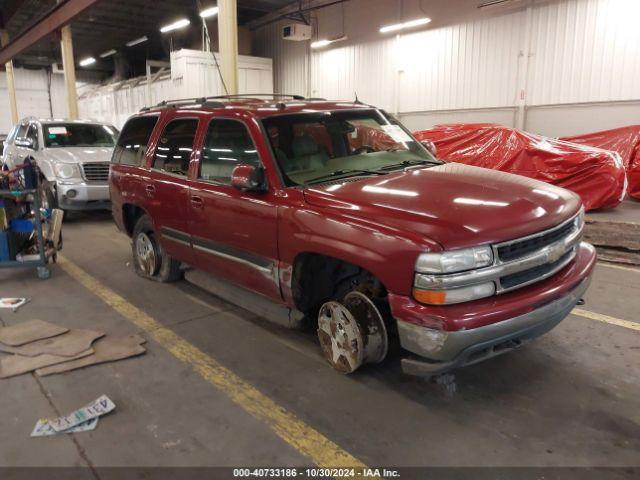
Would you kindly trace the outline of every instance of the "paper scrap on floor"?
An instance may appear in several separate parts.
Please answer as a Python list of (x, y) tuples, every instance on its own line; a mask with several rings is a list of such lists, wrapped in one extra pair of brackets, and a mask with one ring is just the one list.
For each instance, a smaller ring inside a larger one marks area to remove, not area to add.
[(39, 419), (31, 434), (31, 437), (38, 437), (54, 435), (61, 433), (76, 433), (94, 430), (98, 423), (100, 417), (96, 417), (66, 430), (57, 433), (50, 424), (50, 420), (46, 419)]
[(48, 423), (56, 432), (60, 433), (84, 423), (92, 419), (107, 414), (116, 408), (115, 404), (105, 395), (103, 395), (89, 404), (65, 416), (50, 420)]
[(28, 298), (0, 298), (0, 308), (9, 308), (15, 311), (16, 310), (28, 302)]

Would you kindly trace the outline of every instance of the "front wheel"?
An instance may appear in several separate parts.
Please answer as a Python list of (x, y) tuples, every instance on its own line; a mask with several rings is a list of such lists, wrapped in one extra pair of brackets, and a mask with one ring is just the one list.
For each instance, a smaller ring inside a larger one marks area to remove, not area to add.
[(142, 215), (137, 221), (133, 231), (132, 240), (132, 250), (134, 269), (139, 276), (161, 282), (170, 282), (178, 280), (182, 278), (182, 272), (180, 269), (180, 263), (168, 255), (157, 240), (150, 217), (146, 215)]
[(49, 182), (43, 179), (40, 184), (41, 207), (47, 209), (54, 209), (58, 208), (58, 202), (56, 193), (55, 188), (55, 184)]
[(341, 302), (335, 301), (326, 302), (320, 309), (318, 316), (318, 328), (317, 332), (323, 355), (330, 365), (338, 371), (345, 374), (352, 373), (365, 363), (379, 363), (386, 357), (388, 349), (388, 336), (383, 316), (373, 302), (365, 295), (358, 291), (352, 291), (345, 296)]

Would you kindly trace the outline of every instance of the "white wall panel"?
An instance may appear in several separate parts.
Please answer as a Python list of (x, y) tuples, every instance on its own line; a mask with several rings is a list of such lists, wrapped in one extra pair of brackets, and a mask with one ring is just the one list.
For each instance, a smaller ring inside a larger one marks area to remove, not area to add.
[(435, 110), (490, 107), (513, 105), (515, 100), (519, 50), (521, 46), (524, 16), (516, 13), (402, 36), (398, 42), (396, 55), (401, 71), (399, 111)]
[[(342, 7), (335, 6), (316, 12), (320, 38), (348, 35), (347, 41), (310, 53), (306, 42), (291, 42), (280, 39), (282, 22), (259, 28), (256, 35), (255, 51), (261, 55), (273, 57), (276, 90), (308, 94), (334, 99), (352, 99), (355, 91), (362, 100), (397, 112), (412, 123), (424, 120), (425, 125), (439, 118), (450, 121), (480, 121), (493, 118), (506, 120), (517, 105), (521, 87), (526, 87), (527, 115), (535, 115), (526, 124), (530, 129), (545, 128), (544, 119), (563, 132), (571, 127), (561, 125), (563, 111), (578, 112), (568, 104), (640, 100), (640, 0), (533, 0), (530, 17), (525, 8), (478, 11), (475, 2), (435, 0), (420, 3), (405, 0), (405, 20), (427, 14), (434, 19), (433, 26), (397, 38), (379, 35), (379, 26), (397, 21), (399, 3), (388, 0), (353, 0)], [(597, 115), (579, 123), (575, 128), (596, 130), (634, 123), (631, 107), (598, 103)], [(530, 30), (530, 55), (525, 58), (527, 25)], [(531, 107), (558, 104), (557, 115), (552, 107), (541, 112)], [(527, 79), (520, 79), (528, 60)]]
[[(146, 106), (154, 105), (164, 100), (222, 95), (224, 91), (213, 57), (210, 53), (190, 50), (181, 50), (172, 54), (171, 69), (154, 82), (148, 90), (145, 76), (125, 82), (89, 89), (81, 97), (79, 103), (80, 113), (82, 117), (108, 122), (121, 128), (130, 116)], [(271, 59), (245, 56), (239, 56), (239, 93), (273, 93), (273, 72)]]
[(309, 95), (308, 83), (309, 67), (308, 56), (309, 42), (301, 42), (284, 41), (280, 38), (282, 26), (288, 22), (276, 22), (256, 31), (254, 38), (254, 50), (262, 57), (272, 58), (273, 62), (273, 69), (274, 91), (278, 93)]
[[(49, 74), (44, 70), (32, 70), (16, 68), (14, 71), (19, 118), (33, 116), (41, 118), (47, 118), (51, 116), (57, 117), (66, 115), (66, 96), (63, 76), (55, 74), (51, 74), (51, 98), (49, 92)], [(9, 100), (5, 72), (0, 72), (0, 134), (6, 134), (12, 126), (11, 122)]]
[(528, 104), (535, 105), (640, 99), (640, 29), (637, 22), (640, 17), (640, 0), (569, 0), (562, 2), (538, 6), (532, 11), (532, 54), (530, 66), (529, 91)]

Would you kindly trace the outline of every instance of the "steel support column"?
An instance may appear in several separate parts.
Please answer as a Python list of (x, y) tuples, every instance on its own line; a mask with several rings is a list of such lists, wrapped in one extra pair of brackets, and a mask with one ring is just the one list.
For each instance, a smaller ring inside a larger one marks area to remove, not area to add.
[(61, 29), (61, 48), (64, 74), (68, 105), (68, 116), (72, 121), (79, 118), (76, 85), (76, 79), (72, 37), (70, 26), (66, 26)]
[(221, 62), (221, 72), (226, 88), (228, 94), (233, 95), (238, 93), (238, 43), (237, 20), (237, 0), (219, 0), (218, 5), (219, 9), (218, 18), (219, 46)]
[[(12, 60), (9, 60), (5, 65), (6, 70), (7, 86), (11, 114), (12, 124), (17, 124), (19, 119), (18, 115), (16, 94), (14, 73)], [(3, 48), (9, 43), (9, 38), (7, 30), (0, 30), (0, 42)]]

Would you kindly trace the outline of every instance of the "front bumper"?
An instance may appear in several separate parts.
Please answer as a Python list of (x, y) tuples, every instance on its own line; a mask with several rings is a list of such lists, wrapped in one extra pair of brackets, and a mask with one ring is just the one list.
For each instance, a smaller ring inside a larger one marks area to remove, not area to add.
[[(474, 328), (452, 331), (430, 328), (411, 322), (403, 321), (396, 316), (401, 347), (416, 355), (403, 359), (402, 366), (405, 373), (424, 376), (440, 374), (450, 370), (481, 361), (511, 350), (549, 331), (567, 316), (586, 291), (590, 283), (590, 277), (595, 259), (595, 251), (591, 245), (582, 243), (575, 261), (556, 277), (531, 287), (529, 302), (540, 306), (531, 308), (525, 313), (517, 314), (499, 321)], [(501, 305), (500, 296), (495, 296), (493, 309), (504, 312), (507, 304)], [(556, 293), (554, 297), (547, 296), (543, 301), (545, 291)]]
[(58, 182), (56, 186), (59, 206), (63, 209), (68, 210), (110, 210), (110, 198), (109, 185), (106, 183), (88, 183), (82, 182), (74, 183), (68, 182), (62, 183)]

